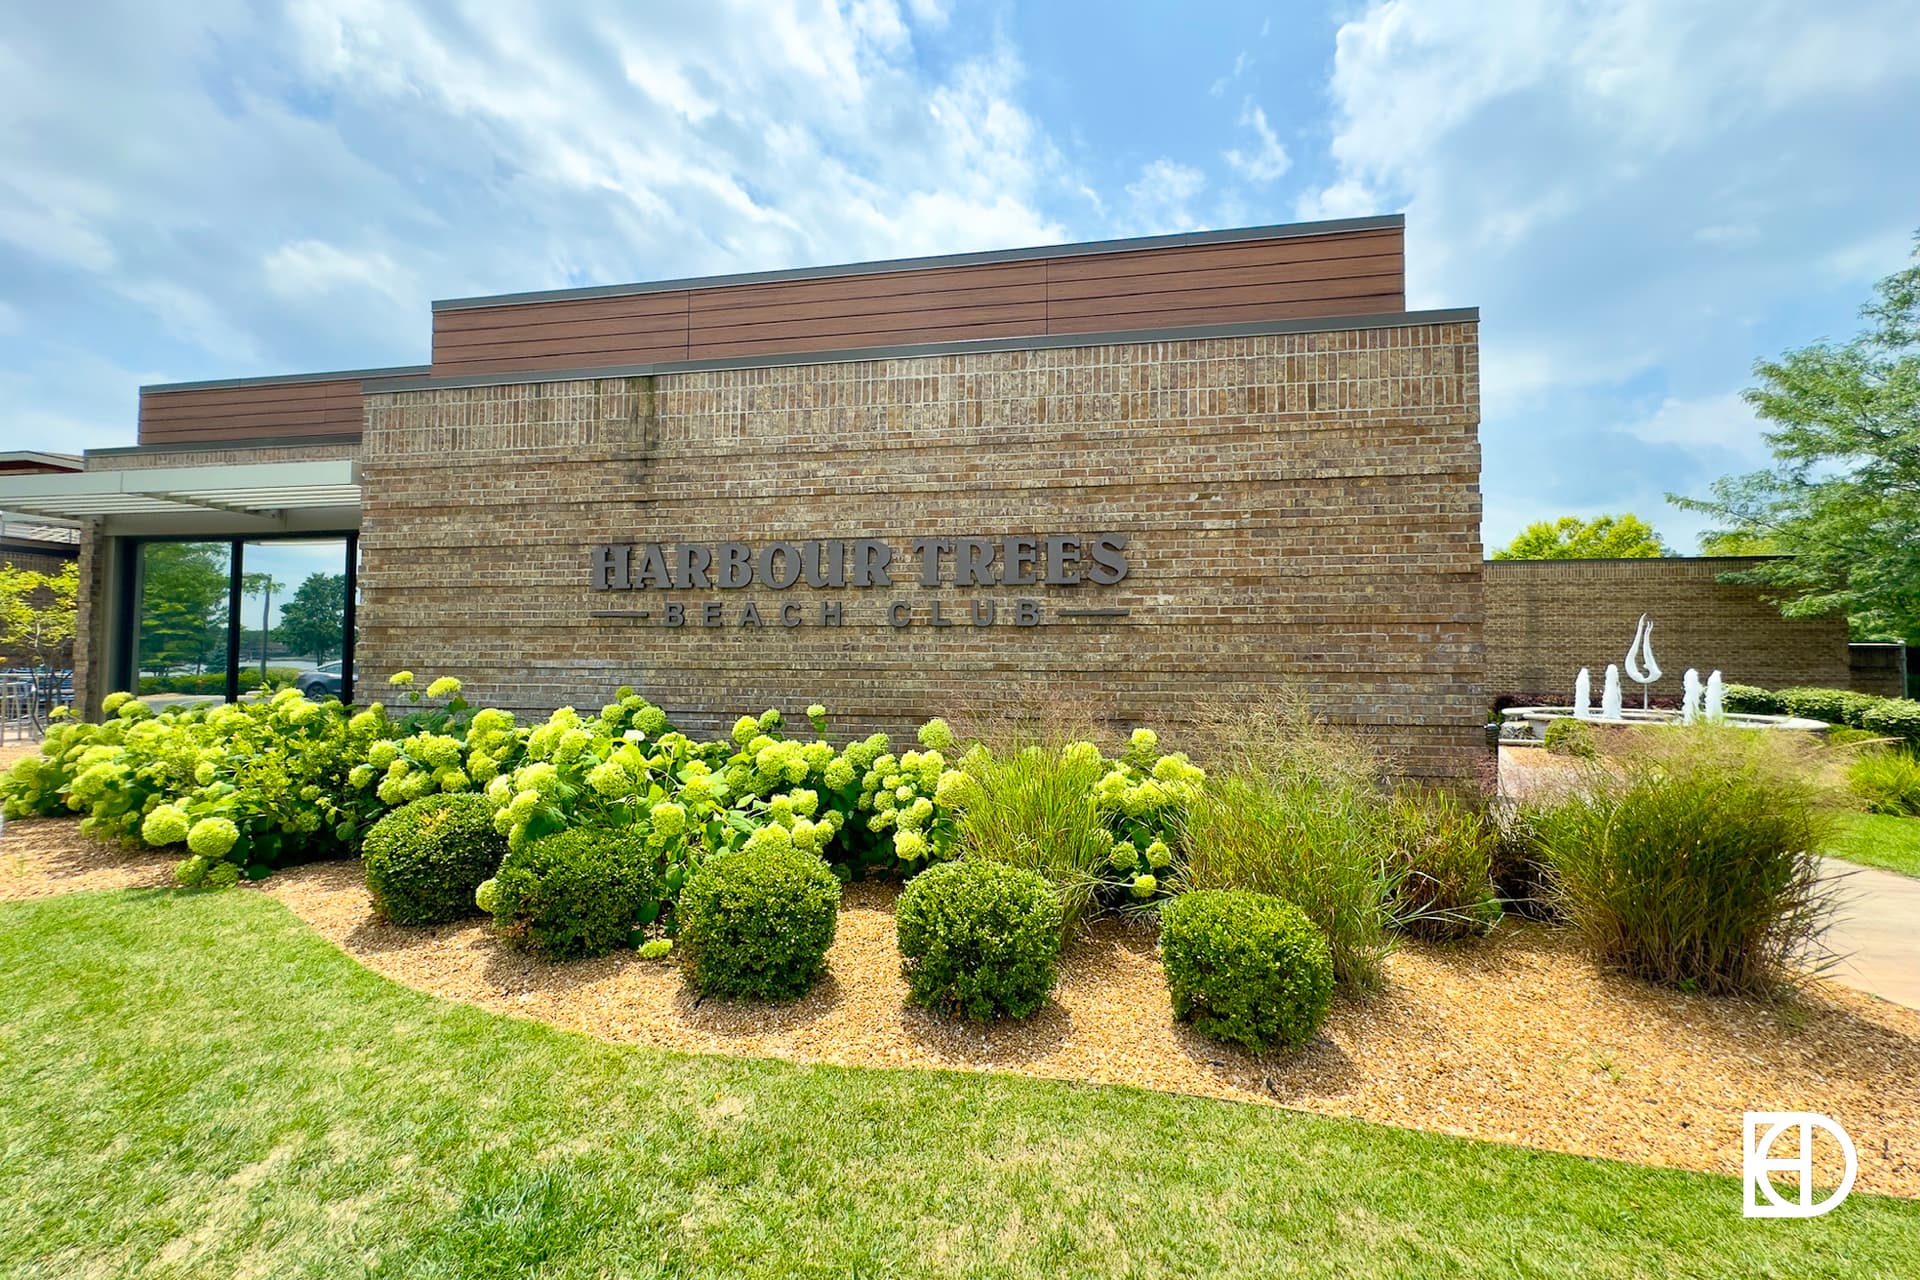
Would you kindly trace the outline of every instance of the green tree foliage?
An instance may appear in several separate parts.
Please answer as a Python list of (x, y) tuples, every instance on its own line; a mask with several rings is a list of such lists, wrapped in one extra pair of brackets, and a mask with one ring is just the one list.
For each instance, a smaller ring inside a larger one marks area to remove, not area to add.
[(60, 669), (70, 667), (75, 634), (78, 567), (71, 563), (55, 574), (17, 568), (10, 564), (0, 564), (0, 665), (15, 667), (40, 667)]
[(1869, 327), (1844, 345), (1822, 341), (1755, 365), (1759, 383), (1744, 396), (1771, 429), (1764, 435), (1775, 456), (1771, 470), (1716, 480), (1710, 499), (1671, 497), (1677, 506), (1713, 516), (1721, 525), (1708, 538), (1737, 535), (1758, 539), (1787, 557), (1728, 576), (1726, 580), (1763, 584), (1788, 617), (1846, 612), (1857, 637), (1920, 642), (1920, 236), (1911, 266), (1878, 282), (1874, 298), (1861, 309)]
[(162, 671), (184, 666), (202, 667), (220, 660), (225, 648), (229, 581), (227, 544), (221, 543), (154, 542), (141, 547), (142, 603), (139, 637), (141, 669)]
[(341, 652), (345, 603), (345, 575), (316, 572), (306, 578), (283, 607), (276, 637), (289, 653), (312, 657), (315, 662), (323, 662)]
[(1508, 546), (1493, 553), (1493, 560), (1586, 559), (1609, 558), (1656, 558), (1668, 555), (1668, 549), (1650, 525), (1632, 513), (1619, 516), (1601, 515), (1587, 522), (1572, 516), (1529, 524)]

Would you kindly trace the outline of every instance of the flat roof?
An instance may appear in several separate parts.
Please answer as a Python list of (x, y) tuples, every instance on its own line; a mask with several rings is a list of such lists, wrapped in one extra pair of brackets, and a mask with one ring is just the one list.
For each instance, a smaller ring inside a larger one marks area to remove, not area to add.
[(412, 365), (322, 372), (255, 376), (142, 385), (139, 389), (140, 394), (217, 389), (227, 387), (247, 387), (300, 384), (333, 381), (363, 381), (394, 377), (407, 377), (429, 372), (432, 365)]
[(432, 302), (434, 312), (623, 296), (688, 289), (702, 289), (774, 282), (1017, 262), (1040, 258), (1092, 255), (1403, 228), (1404, 214), (1374, 216), (1020, 248), (642, 282), (533, 291), (440, 300)]

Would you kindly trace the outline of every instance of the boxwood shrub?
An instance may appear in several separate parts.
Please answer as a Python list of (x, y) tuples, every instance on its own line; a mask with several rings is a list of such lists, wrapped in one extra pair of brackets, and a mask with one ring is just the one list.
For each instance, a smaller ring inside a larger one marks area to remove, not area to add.
[(1255, 1052), (1302, 1047), (1312, 1039), (1329, 1010), (1334, 985), (1332, 957), (1327, 939), (1299, 908), (1279, 897), (1241, 890), (1200, 890), (1176, 898), (1161, 911), (1161, 951), (1175, 1016), (1210, 1038), (1237, 1043)]
[(700, 993), (730, 998), (792, 999), (805, 993), (825, 967), (825, 955), (835, 935), (841, 883), (827, 863), (815, 854), (787, 846), (766, 846), (712, 854), (703, 861), (682, 889), (676, 908), (689, 979)]
[(368, 832), (362, 847), (367, 886), (377, 911), (397, 925), (422, 925), (451, 921), (476, 912), (474, 893), (480, 884), (495, 874), (507, 850), (505, 838), (495, 830), (492, 805), (482, 794), (458, 793), (424, 797), (384, 816)]
[(1001, 1016), (1024, 1017), (1039, 1009), (1055, 983), (1062, 938), (1064, 909), (1050, 880), (1029, 869), (978, 859), (935, 865), (914, 878), (900, 894), (896, 908), (897, 939), (913, 1004), (984, 1021)]
[(548, 834), (506, 854), (495, 877), (479, 886), (475, 896), (480, 906), (491, 913), (506, 941), (552, 958), (574, 958), (602, 955), (629, 943), (645, 912), (656, 905), (660, 890), (655, 862), (642, 833), (579, 827)]

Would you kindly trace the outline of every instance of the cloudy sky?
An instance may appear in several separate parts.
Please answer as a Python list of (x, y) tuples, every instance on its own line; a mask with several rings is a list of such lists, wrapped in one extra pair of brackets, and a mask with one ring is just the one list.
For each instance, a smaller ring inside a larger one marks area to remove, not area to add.
[(1399, 211), (1408, 216), (1410, 306), (1482, 308), (1486, 539), (1503, 543), (1528, 519), (1634, 509), (1689, 551), (1699, 524), (1662, 501), (1766, 457), (1739, 395), (1754, 359), (1823, 336), (1849, 336), (1872, 281), (1905, 264), (1920, 217), (1920, 48), (1912, 0), (1599, 0), (1557, 7), (1534, 0), (1170, 4), (857, 0), (845, 4), (322, 0), (283, 4), (12, 4), (0, 29), (0, 447), (73, 448), (130, 444), (139, 383), (424, 362), (432, 298)]

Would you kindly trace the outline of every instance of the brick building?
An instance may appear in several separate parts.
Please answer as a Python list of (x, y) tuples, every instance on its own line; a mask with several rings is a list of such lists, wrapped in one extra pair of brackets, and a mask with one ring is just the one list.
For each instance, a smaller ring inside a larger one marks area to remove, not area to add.
[[(1402, 219), (1387, 217), (435, 303), (429, 365), (144, 388), (136, 448), (90, 452), (83, 475), (0, 479), (0, 503), (82, 522), (83, 635), (76, 684), (92, 707), (111, 689), (202, 680), (223, 669), (228, 697), (275, 660), (312, 663), (300, 678), (370, 689), (398, 668), (461, 674), (473, 698), (529, 712), (601, 704), (618, 684), (636, 685), (691, 727), (762, 707), (828, 703), (843, 731), (1064, 699), (1113, 725), (1176, 724), (1193, 702), (1291, 685), (1329, 715), (1380, 736), (1414, 773), (1465, 773), (1487, 701), (1479, 484), (1477, 312), (1405, 310)], [(315, 629), (293, 654), (290, 598), (322, 599), (336, 577), (338, 657)], [(162, 625), (187, 595), (206, 605), (193, 626)]]

